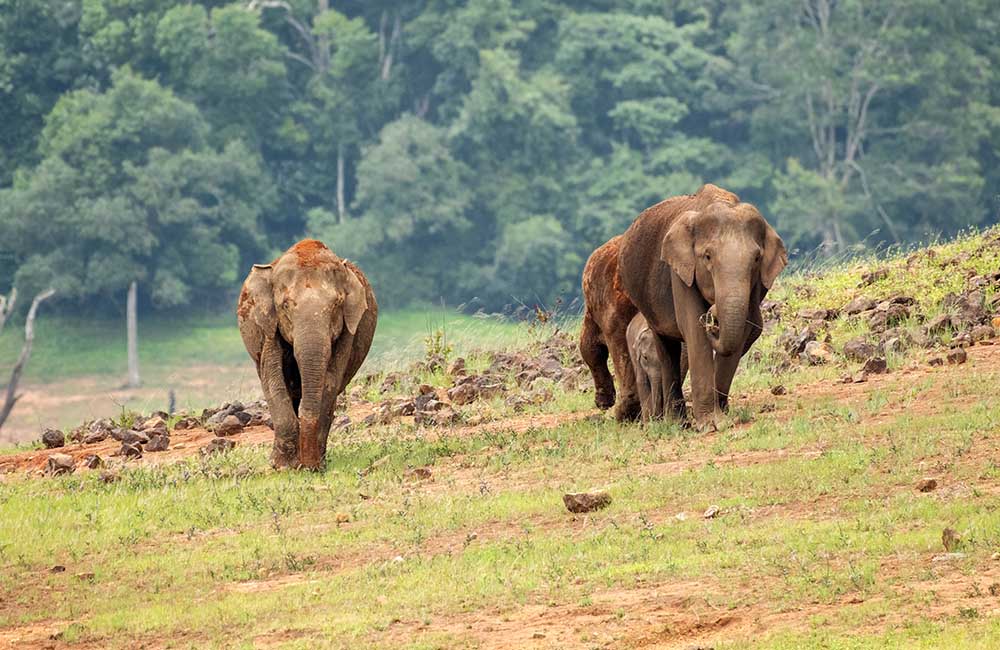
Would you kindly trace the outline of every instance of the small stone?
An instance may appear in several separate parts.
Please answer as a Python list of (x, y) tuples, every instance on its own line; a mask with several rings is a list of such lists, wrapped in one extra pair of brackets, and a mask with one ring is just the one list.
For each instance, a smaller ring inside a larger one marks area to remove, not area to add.
[(432, 470), (427, 467), (418, 467), (407, 471), (405, 474), (406, 476), (422, 480), (424, 480), (432, 478)]
[(687, 520), (688, 516), (687, 513), (682, 511), (682, 512), (677, 513), (674, 518), (678, 521), (682, 522)]
[(785, 386), (780, 384), (772, 387), (771, 390), (772, 395), (781, 396), (787, 394), (787, 390)]
[(454, 360), (450, 365), (448, 369), (448, 374), (453, 377), (464, 375), (466, 374), (466, 362), (464, 358), (460, 357)]
[(806, 361), (811, 365), (823, 365), (830, 361), (833, 357), (833, 352), (828, 343), (816, 341), (809, 341), (806, 345), (802, 354)]
[(996, 330), (1000, 330), (1000, 316), (996, 316), (992, 318), (991, 323), (992, 327)]
[(457, 405), (462, 405), (470, 403), (474, 401), (478, 398), (478, 390), (474, 384), (470, 383), (464, 383), (449, 389), (447, 393), (450, 401)]
[(349, 523), (351, 519), (349, 513), (339, 512), (335, 516), (335, 520), (337, 524)]
[(123, 442), (123, 443), (118, 453), (119, 456), (123, 456), (128, 459), (137, 459), (142, 457), (143, 450), (141, 445), (137, 442)]
[(943, 333), (947, 329), (954, 327), (952, 317), (948, 314), (939, 314), (928, 321), (924, 326), (924, 330), (927, 334), (931, 335)]
[(611, 495), (606, 491), (600, 491), (573, 493), (568, 493), (563, 495), (563, 501), (565, 506), (570, 512), (577, 513), (583, 513), (590, 512), (602, 509), (608, 506), (611, 502)]
[(97, 469), (103, 466), (104, 462), (102, 458), (98, 455), (94, 454), (90, 454), (83, 458), (82, 465), (89, 469)]
[(434, 387), (428, 384), (420, 384), (418, 388), (418, 393), (421, 395), (434, 395), (435, 391)]
[(858, 337), (845, 343), (842, 350), (845, 357), (851, 361), (862, 362), (872, 357), (876, 354), (876, 350), (875, 346), (867, 341), (862, 337)]
[(720, 512), (720, 508), (716, 505), (711, 505), (703, 514), (703, 518), (707, 519), (711, 519), (717, 517)]
[(169, 444), (169, 437), (165, 434), (155, 434), (150, 437), (149, 441), (144, 447), (145, 452), (158, 452), (167, 451)]
[(967, 353), (964, 348), (958, 347), (950, 350), (947, 354), (947, 360), (950, 365), (957, 365), (964, 364), (967, 360)]
[(107, 484), (117, 482), (120, 478), (120, 474), (117, 470), (109, 469), (107, 470), (103, 470), (98, 477), (100, 481)]
[(93, 582), (95, 579), (95, 572), (81, 572), (76, 574), (75, 573), (75, 578), (81, 581), (89, 582)]
[(862, 372), (869, 374), (881, 374), (887, 372), (887, 363), (885, 358), (881, 357), (872, 357), (865, 362), (862, 368)]
[(943, 366), (945, 362), (943, 358), (938, 356), (928, 358), (928, 364), (935, 367), (939, 366)]
[(177, 422), (174, 427), (175, 430), (183, 430), (192, 429), (197, 427), (201, 425), (201, 423), (197, 418), (191, 417), (185, 417)]
[(391, 561), (395, 564), (400, 564), (404, 562), (405, 561), (403, 557), (399, 555), (396, 555)]
[(164, 418), (159, 416), (155, 416), (146, 420), (139, 426), (138, 430), (150, 432), (157, 431), (167, 431), (167, 424)]
[(930, 492), (936, 489), (937, 485), (937, 480), (933, 478), (926, 477), (919, 480), (916, 485), (916, 488), (918, 491), (923, 493)]
[(961, 543), (961, 536), (953, 529), (947, 526), (942, 533), (942, 542), (945, 549), (950, 553), (956, 552)]
[(866, 297), (857, 297), (845, 306), (842, 311), (848, 316), (860, 314), (860, 313), (874, 309), (876, 305), (875, 301)]
[(801, 309), (798, 313), (799, 318), (812, 321), (813, 320), (817, 320), (824, 321), (834, 319), (837, 315), (837, 311), (835, 310), (816, 308), (807, 308), (805, 309)]
[(52, 573), (61, 573), (66, 571), (66, 567), (63, 565), (58, 565), (58, 564), (52, 566), (49, 571)]
[(1000, 552), (995, 552), (991, 555), (991, 559), (995, 561), (1000, 560)]
[(72, 474), (75, 470), (75, 465), (73, 457), (67, 454), (56, 453), (49, 456), (47, 460), (46, 472), (50, 475)]
[(223, 419), (221, 423), (217, 425), (214, 431), (215, 434), (220, 437), (236, 435), (242, 432), (244, 427), (243, 423), (236, 415), (228, 415)]
[(46, 429), (42, 435), (42, 442), (45, 447), (49, 449), (58, 448), (65, 446), (65, 436), (63, 432), (55, 429)]
[(216, 437), (205, 445), (201, 447), (200, 452), (202, 456), (206, 456), (219, 453), (223, 453), (232, 450), (236, 445), (235, 441), (221, 437)]
[(86, 434), (82, 440), (83, 444), (95, 444), (104, 441), (110, 436), (110, 432), (106, 430), (101, 430)]
[(993, 326), (989, 325), (979, 325), (972, 328), (972, 329), (969, 333), (970, 337), (973, 342), (979, 342), (995, 338), (996, 336), (996, 332)]
[(533, 639), (542, 639), (546, 638), (546, 634), (539, 632), (534, 632), (532, 636)]
[(948, 562), (961, 560), (965, 558), (966, 554), (962, 552), (951, 552), (948, 553), (936, 555), (932, 558), (932, 562)]
[(849, 377), (851, 383), (864, 383), (868, 381), (868, 374), (865, 370), (858, 371), (860, 372), (855, 373)]
[(889, 269), (886, 267), (882, 267), (863, 273), (860, 286), (866, 286), (888, 277), (889, 273)]
[(123, 429), (115, 429), (110, 435), (124, 444), (144, 445), (149, 441), (149, 437), (146, 433), (133, 430)]

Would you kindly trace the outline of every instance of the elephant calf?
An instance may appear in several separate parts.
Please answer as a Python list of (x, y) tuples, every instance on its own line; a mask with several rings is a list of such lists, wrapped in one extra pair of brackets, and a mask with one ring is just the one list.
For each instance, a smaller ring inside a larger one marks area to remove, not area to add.
[(366, 277), (354, 264), (338, 257), (320, 241), (308, 239), (295, 244), (271, 264), (255, 264), (244, 282), (237, 309), (239, 329), (246, 347), (255, 364), (274, 424), (275, 436), (271, 460), (275, 467), (319, 468), (325, 456), (327, 440), (337, 396), (342, 393), (361, 365), (370, 348), (376, 326), (378, 309), (374, 294)]
[[(657, 335), (651, 330), (643, 314), (635, 314), (627, 329), (626, 339), (630, 356), (634, 370), (636, 385), (640, 401), (642, 420), (647, 421), (662, 418), (673, 396), (674, 386), (668, 382), (677, 376), (664, 366), (670, 361)], [(676, 405), (671, 406), (676, 409)]]

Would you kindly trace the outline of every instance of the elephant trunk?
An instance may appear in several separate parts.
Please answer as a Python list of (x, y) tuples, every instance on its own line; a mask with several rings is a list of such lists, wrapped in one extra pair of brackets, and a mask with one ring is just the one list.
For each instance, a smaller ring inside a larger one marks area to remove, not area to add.
[(737, 280), (720, 285), (716, 283), (716, 303), (714, 307), (718, 321), (718, 333), (714, 336), (710, 334), (710, 338), (714, 349), (720, 356), (728, 356), (741, 353), (745, 342), (746, 323), (749, 306), (750, 290), (750, 282), (743, 280)]
[(302, 326), (296, 333), (295, 338), (294, 353), (299, 370), (302, 394), (298, 415), (299, 419), (299, 462), (301, 466), (312, 469), (318, 469), (323, 461), (319, 437), (319, 422), (322, 414), (325, 383), (331, 355), (331, 346), (329, 333), (319, 328), (311, 329)]

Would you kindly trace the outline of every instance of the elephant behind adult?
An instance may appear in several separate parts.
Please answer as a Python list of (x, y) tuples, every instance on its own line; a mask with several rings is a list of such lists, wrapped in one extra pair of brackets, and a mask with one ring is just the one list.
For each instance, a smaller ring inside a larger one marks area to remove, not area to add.
[(299, 242), (270, 264), (253, 266), (243, 286), (237, 309), (239, 328), (246, 347), (256, 366), (275, 429), (272, 463), (275, 467), (299, 466), (314, 469), (322, 464), (336, 399), (360, 367), (370, 348), (377, 322), (377, 302), (367, 278), (353, 263), (339, 258), (321, 242), (307, 239)]
[[(691, 375), (693, 416), (698, 426), (712, 425), (719, 411), (727, 408), (729, 390), (740, 358), (760, 335), (762, 322), (759, 305), (788, 259), (782, 240), (753, 205), (741, 202), (735, 194), (709, 183), (691, 195), (679, 196), (660, 202), (641, 213), (622, 237), (619, 256), (619, 272), (623, 290), (661, 340), (669, 358), (668, 370), (675, 369), (681, 381), (681, 343), (685, 343)], [(673, 404), (683, 403), (678, 380)]]

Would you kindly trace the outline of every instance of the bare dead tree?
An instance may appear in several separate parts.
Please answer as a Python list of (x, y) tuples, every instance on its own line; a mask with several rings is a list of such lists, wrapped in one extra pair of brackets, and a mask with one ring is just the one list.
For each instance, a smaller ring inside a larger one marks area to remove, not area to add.
[(5, 399), (3, 405), (0, 409), (0, 427), (1, 429), (20, 396), (15, 393), (24, 368), (30, 357), (34, 336), (34, 322), (39, 305), (56, 292), (51, 288), (35, 296), (29, 309), (25, 324), (25, 340), (19, 357), (13, 369), (7, 385)]
[(131, 281), (127, 296), (126, 318), (128, 373), (127, 388), (137, 388), (141, 385), (138, 354), (137, 309), (137, 281)]
[(16, 288), (12, 288), (11, 293), (7, 296), (0, 295), (0, 334), (2, 334), (6, 322), (15, 307), (17, 296), (17, 292)]

